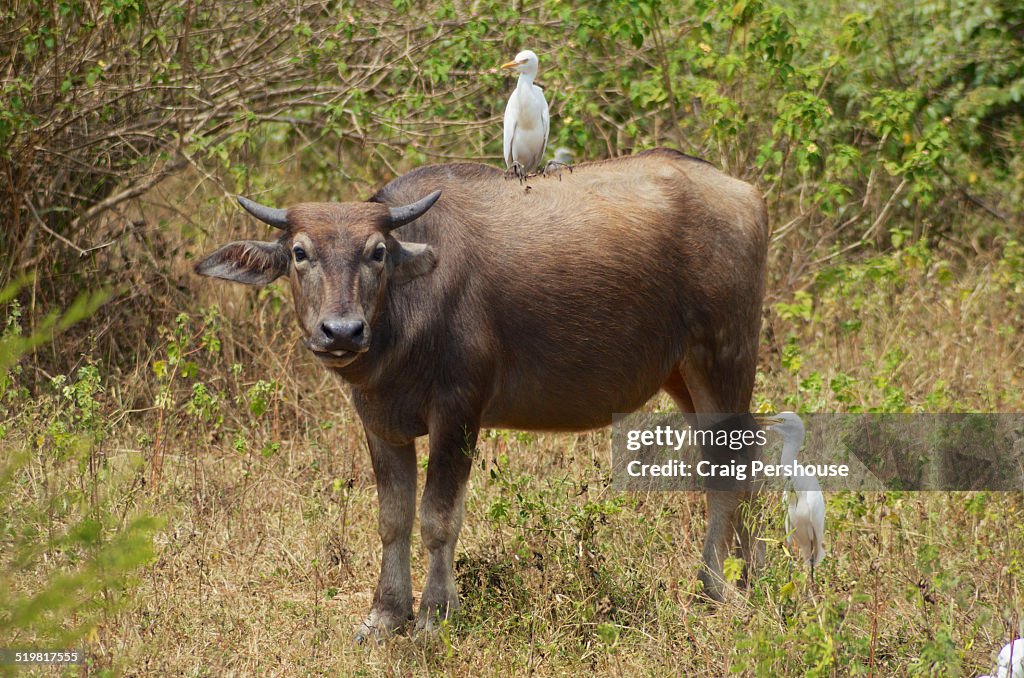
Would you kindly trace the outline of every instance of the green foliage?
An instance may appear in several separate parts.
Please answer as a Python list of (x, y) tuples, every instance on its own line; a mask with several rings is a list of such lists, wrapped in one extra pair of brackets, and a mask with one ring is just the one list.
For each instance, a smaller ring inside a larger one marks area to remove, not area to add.
[[(1022, 11), (1009, 0), (900, 3), (858, 8), (788, 0), (694, 1), (689, 3), (539, 0), (515, 7), (492, 1), (339, 5), (336, 11), (301, 11), (286, 3), (178, 3), (156, 0), (92, 4), (69, 0), (55, 4), (17, 3), (6, 15), (19, 29), (0, 36), (0, 69), (8, 73), (0, 100), (0, 212), (11, 227), (0, 234), (0, 248), (13, 254), (0, 273), (0, 284), (29, 262), (38, 268), (42, 300), (65, 306), (67, 290), (127, 276), (125, 261), (164, 261), (166, 243), (147, 241), (140, 251), (80, 254), (76, 249), (129, 239), (126, 225), (101, 241), (90, 229), (100, 217), (187, 166), (208, 180), (214, 222), (181, 213), (161, 222), (160, 231), (200, 239), (225, 212), (224, 193), (252, 193), (271, 203), (364, 197), (390, 177), (429, 162), (468, 159), (500, 164), (501, 115), (512, 80), (495, 68), (524, 46), (541, 54), (541, 81), (552, 107), (551, 148), (567, 145), (581, 162), (622, 155), (658, 145), (676, 146), (758, 186), (768, 198), (772, 224), (781, 229), (773, 249), (821, 257), (871, 256), (911, 245), (927, 233), (987, 246), (1018, 218), (1024, 198), (1024, 128), (1019, 105), (1024, 86), (1024, 54), (1015, 27)], [(178, 301), (153, 305), (168, 315), (137, 331), (152, 343), (152, 328), (171, 325)], [(140, 282), (133, 278), (117, 294), (128, 295)], [(240, 54), (237, 44), (261, 45)]]
[(945, 627), (940, 629), (923, 644), (921, 655), (909, 662), (907, 668), (908, 675), (917, 676), (923, 675), (932, 676), (960, 675), (962, 671), (962, 651), (956, 645), (952, 629)]
[[(53, 648), (79, 647), (122, 603), (135, 571), (154, 558), (153, 537), (161, 522), (148, 515), (125, 511), (120, 505), (125, 488), (132, 483), (140, 460), (127, 459), (123, 465), (99, 452), (106, 428), (100, 399), (103, 389), (100, 372), (94, 364), (81, 367), (72, 380), (54, 378), (55, 393), (37, 399), (32, 407), (25, 407), (25, 396), (16, 386), (20, 361), (30, 349), (52, 339), (55, 333), (86, 317), (107, 295), (84, 295), (80, 302), (63, 314), (50, 314), (52, 320), (34, 334), (24, 335), (18, 323), (17, 305), (10, 308), (7, 326), (0, 341), (0, 372), (7, 390), (0, 399), (0, 418), (4, 419), (5, 434), (0, 440), (0, 575), (0, 647), (27, 646)], [(13, 290), (5, 287), (0, 298), (11, 299)]]
[[(153, 401), (158, 418), (153, 438), (144, 441), (152, 446), (153, 465), (160, 469), (164, 455), (173, 441), (181, 436), (202, 435), (208, 440), (217, 440), (229, 435), (232, 447), (240, 454), (255, 452), (266, 458), (275, 456), (281, 447), (281, 441), (273, 439), (277, 419), (276, 410), (282, 398), (282, 387), (278, 381), (261, 379), (250, 382), (243, 379), (243, 365), (236, 363), (230, 365), (223, 363), (221, 336), (223, 319), (218, 309), (212, 306), (199, 310), (195, 317), (182, 313), (177, 316), (173, 327), (159, 327), (159, 332), (163, 340), (159, 358), (151, 362), (151, 371), (159, 387)], [(223, 379), (226, 372), (231, 379)]]
[[(778, 368), (771, 378), (787, 380), (785, 405), (798, 411), (944, 412), (977, 409), (979, 400), (969, 401), (964, 394), (964, 375), (954, 368), (953, 345), (1007, 341), (1010, 327), (1021, 327), (1019, 248), (1015, 240), (1008, 240), (995, 257), (984, 283), (961, 277), (965, 264), (940, 241), (917, 239), (896, 229), (891, 232), (892, 250), (865, 255), (818, 268), (807, 288), (790, 293), (772, 305), (772, 326), (778, 334)], [(981, 361), (990, 375), (978, 384), (987, 406), (997, 411), (1016, 410), (1020, 402), (1018, 389), (989, 386), (992, 380), (1014, 379), (1013, 370), (997, 362)], [(972, 303), (984, 289), (987, 304)]]
[[(673, 4), (608, 0), (587, 4), (540, 0), (520, 9), (524, 22), (504, 3), (441, 2), (421, 8), (444, 28), (440, 30), (404, 5), (354, 6), (270, 25), (258, 4), (233, 6), (201, 1), (184, 10), (172, 2), (18, 4), (11, 14), (23, 28), (6, 36), (3, 53), (20, 75), (5, 82), (0, 102), (0, 140), (8, 172), (43, 161), (28, 150), (49, 127), (62, 132), (46, 143), (84, 149), (105, 172), (135, 180), (180, 152), (188, 162), (233, 178), (234, 188), (271, 183), (250, 171), (254, 150), (270, 145), (293, 149), (309, 181), (329, 198), (349, 193), (338, 178), (373, 187), (382, 174), (449, 156), (497, 160), (501, 139), (499, 119), (510, 81), (494, 73), (495, 66), (526, 45), (542, 54), (542, 81), (554, 108), (551, 146), (568, 145), (583, 160), (669, 143), (721, 163), (731, 173), (763, 179), (769, 192), (801, 191), (801, 209), (818, 229), (851, 218), (865, 230), (905, 178), (908, 202), (896, 207), (917, 217), (937, 199), (985, 179), (1012, 190), (1004, 205), (1020, 197), (1021, 98), (1024, 94), (1024, 50), (1012, 27), (1021, 23), (1021, 9), (1010, 0), (966, 0), (888, 4), (848, 13), (837, 5), (817, 6), (795, 0), (750, 0)], [(77, 175), (79, 202), (41, 213), (51, 228), (65, 229), (75, 214), (107, 196), (116, 183), (94, 173)], [(112, 135), (143, 110), (158, 112), (151, 129), (130, 139)], [(258, 39), (274, 51), (240, 58), (229, 45)], [(27, 224), (34, 220), (27, 204), (7, 198), (8, 220)], [(57, 54), (79, 54), (84, 57), (68, 61), (59, 79), (42, 80)], [(190, 103), (199, 89), (219, 113), (195, 117)], [(266, 97), (236, 96), (240, 77), (254, 93), (269, 87)], [(36, 200), (56, 189), (39, 185), (28, 196)], [(413, 59), (396, 52), (407, 42), (416, 45)], [(97, 48), (89, 36), (98, 31), (109, 48)], [(875, 175), (883, 166), (891, 181)], [(278, 58), (278, 71), (264, 67)], [(41, 177), (49, 165), (34, 165)], [(270, 11), (289, 12), (271, 2)]]
[(571, 627), (571, 642), (584, 646), (596, 640), (609, 652), (616, 646), (626, 624), (637, 621), (635, 615), (649, 582), (640, 581), (625, 571), (608, 546), (609, 525), (630, 501), (624, 494), (603, 499), (592, 498), (586, 485), (578, 488), (562, 478), (540, 479), (528, 474), (516, 474), (505, 454), (487, 462), (488, 487), (497, 492), (486, 508), (486, 516), (497, 536), (508, 530), (509, 540), (499, 537), (502, 546), (499, 552), (469, 554), (458, 561), (456, 569), (463, 584), (463, 599), (471, 607), (463, 623), (485, 630), (488, 618), (512, 616), (506, 623), (518, 626), (541, 623), (528, 615), (531, 601), (522, 595), (525, 582), (538, 571), (565, 571), (567, 576), (550, 582), (557, 596), (565, 598), (568, 608), (560, 624)]

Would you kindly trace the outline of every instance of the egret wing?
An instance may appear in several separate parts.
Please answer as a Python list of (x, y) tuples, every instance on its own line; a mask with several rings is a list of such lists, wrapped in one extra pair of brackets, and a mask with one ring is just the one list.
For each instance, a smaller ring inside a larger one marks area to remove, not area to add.
[(503, 155), (507, 167), (511, 168), (513, 164), (512, 149), (518, 118), (518, 110), (519, 108), (517, 100), (518, 89), (512, 91), (506, 106), (504, 115), (503, 146)]
[(816, 491), (809, 494), (810, 514), (811, 514), (813, 530), (815, 536), (814, 545), (814, 559), (815, 565), (826, 557), (826, 550), (824, 545), (825, 527), (825, 514), (826, 508), (822, 491)]
[(538, 164), (542, 164), (549, 136), (550, 122), (550, 117), (548, 103), (541, 88), (535, 85), (534, 89), (536, 93), (543, 105), (542, 110), (543, 143), (538, 160)]

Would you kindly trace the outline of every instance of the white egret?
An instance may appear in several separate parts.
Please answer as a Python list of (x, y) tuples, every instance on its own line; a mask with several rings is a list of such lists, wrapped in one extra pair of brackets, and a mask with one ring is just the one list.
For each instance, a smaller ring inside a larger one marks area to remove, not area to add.
[[(809, 563), (813, 580), (814, 567), (823, 560), (826, 555), (824, 544), (825, 520), (825, 501), (817, 479), (813, 476), (793, 476), (791, 480), (793, 492), (784, 492), (784, 502), (788, 507), (786, 527), (791, 545), (798, 550), (805, 561)], [(791, 412), (785, 412), (761, 420), (769, 425), (765, 429), (775, 431), (783, 437), (781, 465), (790, 465), (797, 461), (797, 454), (803, 443), (805, 428), (799, 416)]]
[(525, 50), (517, 54), (514, 60), (502, 65), (501, 69), (513, 69), (520, 74), (518, 82), (507, 103), (504, 116), (503, 154), (509, 173), (522, 178), (540, 165), (545, 151), (550, 125), (548, 105), (541, 88), (533, 84), (538, 71), (538, 57), (533, 51)]
[(554, 153), (553, 162), (565, 165), (573, 164), (574, 156), (573, 152), (564, 146), (559, 146)]
[(572, 173), (572, 163), (575, 155), (567, 147), (561, 146), (555, 149), (553, 158), (547, 162), (542, 171), (545, 174), (556, 174), (561, 180), (561, 169), (566, 168)]
[(998, 655), (997, 662), (996, 671), (994, 675), (987, 674), (978, 676), (978, 678), (1024, 678), (1024, 639), (1019, 638), (1004, 646)]
[(1000, 652), (997, 659), (996, 678), (1024, 678), (1024, 639), (1019, 638), (1004, 646)]

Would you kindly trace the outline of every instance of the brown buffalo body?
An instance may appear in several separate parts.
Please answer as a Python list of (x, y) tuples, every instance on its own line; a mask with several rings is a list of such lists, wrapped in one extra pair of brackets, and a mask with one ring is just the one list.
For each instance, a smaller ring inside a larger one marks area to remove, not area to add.
[[(413, 440), (429, 433), (430, 451), (421, 514), (422, 539), (430, 553), (430, 567), (420, 606), (420, 624), (429, 625), (458, 606), (451, 566), (479, 427), (572, 431), (607, 426), (613, 414), (634, 411), (662, 388), (687, 412), (747, 412), (754, 382), (767, 244), (767, 219), (763, 202), (752, 186), (726, 176), (708, 164), (673, 151), (656, 150), (630, 157), (582, 165), (558, 178), (537, 178), (525, 188), (487, 165), (459, 164), (423, 167), (389, 183), (367, 203), (303, 204), (262, 218), (283, 227), (284, 235), (272, 243), (240, 242), (225, 246), (197, 266), (198, 272), (257, 285), (288, 274), (308, 348), (351, 385), (355, 406), (365, 428), (378, 485), (383, 553), (381, 577), (364, 631), (394, 631), (412, 615), (409, 543), (415, 509), (416, 467)], [(711, 492), (702, 579), (707, 593), (716, 599), (722, 594), (722, 562), (738, 529), (748, 559), (757, 557), (750, 535), (735, 522), (739, 492)], [(441, 198), (412, 207), (413, 221), (397, 210), (439, 189)]]

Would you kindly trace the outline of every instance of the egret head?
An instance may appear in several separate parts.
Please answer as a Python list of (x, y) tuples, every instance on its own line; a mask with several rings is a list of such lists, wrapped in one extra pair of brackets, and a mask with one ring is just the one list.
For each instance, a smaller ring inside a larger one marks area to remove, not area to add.
[(525, 50), (520, 52), (516, 55), (515, 59), (501, 66), (502, 69), (514, 69), (517, 73), (533, 76), (537, 74), (539, 61), (537, 56), (533, 51)]
[(792, 412), (783, 412), (776, 415), (765, 417), (759, 417), (758, 420), (767, 430), (772, 430), (777, 432), (782, 436), (785, 441), (802, 441), (805, 430), (802, 420), (798, 415)]

